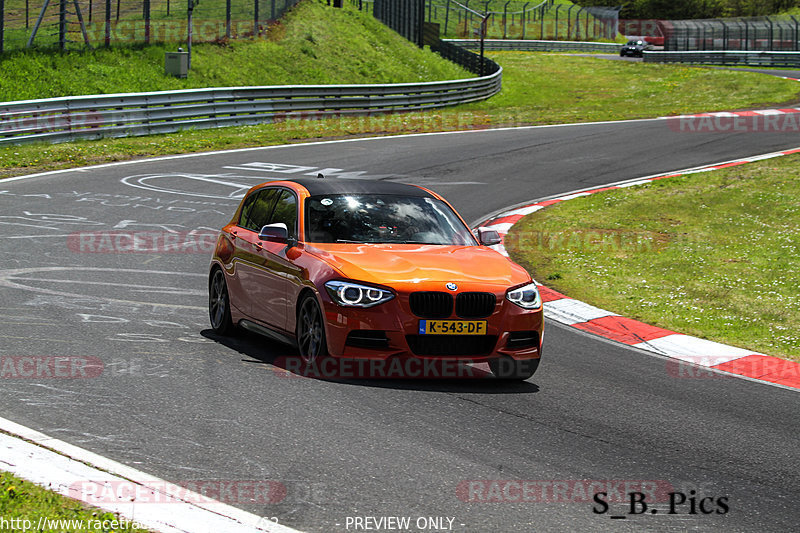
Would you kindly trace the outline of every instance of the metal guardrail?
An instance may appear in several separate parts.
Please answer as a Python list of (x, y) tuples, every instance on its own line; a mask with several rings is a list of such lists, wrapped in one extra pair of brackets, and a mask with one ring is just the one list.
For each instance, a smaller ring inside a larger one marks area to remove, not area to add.
[[(573, 41), (515, 40), (507, 40), (485, 39), (484, 48), (489, 51), (530, 51), (555, 52), (576, 51), (617, 53), (622, 45), (615, 43), (608, 43)], [(481, 40), (468, 39), (448, 39), (443, 41), (469, 49), (479, 49)]]
[(431, 109), (485, 99), (501, 90), (502, 69), (492, 61), (494, 67), (488, 76), (452, 81), (373, 85), (279, 86), (215, 88), (144, 93), (80, 96), (0, 103), (0, 146), (40, 141), (53, 142), (166, 133), (192, 128), (197, 129), (260, 124), (299, 118), (319, 118)]
[(445, 40), (439, 40), (437, 44), (432, 46), (432, 50), (447, 59), (460, 65), (473, 72), (483, 75), (491, 75), (502, 69), (497, 63), (487, 57), (476, 54)]
[(690, 63), (720, 65), (796, 67), (800, 67), (800, 52), (776, 51), (644, 51), (644, 62), (655, 63)]

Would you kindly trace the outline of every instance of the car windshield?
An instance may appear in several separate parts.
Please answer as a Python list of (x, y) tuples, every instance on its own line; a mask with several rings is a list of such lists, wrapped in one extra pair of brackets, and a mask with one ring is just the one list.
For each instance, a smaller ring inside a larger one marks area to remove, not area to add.
[(469, 230), (447, 204), (434, 198), (377, 194), (343, 194), (314, 196), (306, 199), (306, 209), (305, 232), (307, 241), (322, 243), (400, 243), (450, 245), (478, 245)]
[(629, 45), (644, 45), (644, 42), (640, 40), (632, 40), (627, 43)]

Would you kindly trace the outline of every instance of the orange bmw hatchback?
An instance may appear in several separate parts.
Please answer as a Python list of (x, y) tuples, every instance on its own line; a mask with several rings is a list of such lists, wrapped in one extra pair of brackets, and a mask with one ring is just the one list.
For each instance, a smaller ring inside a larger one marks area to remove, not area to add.
[(533, 375), (540, 363), (543, 329), (543, 313), (540, 295), (528, 272), (489, 246), (500, 243), (497, 232), (482, 227), (473, 232), (445, 199), (430, 190), (406, 184), (369, 180), (309, 178), (267, 182), (248, 190), (230, 222), (220, 231), (211, 263), (209, 279), (209, 313), (213, 331), (224, 335), (233, 333), (238, 326), (296, 346), (303, 365), (315, 365), (332, 358), (376, 361), (399, 360), (425, 362), (487, 363), (497, 378), (523, 380)]

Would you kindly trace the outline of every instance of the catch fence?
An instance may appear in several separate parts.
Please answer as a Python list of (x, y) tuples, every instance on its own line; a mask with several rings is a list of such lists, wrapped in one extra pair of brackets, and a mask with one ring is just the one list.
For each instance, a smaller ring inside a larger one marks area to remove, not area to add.
[(190, 12), (192, 19), (192, 39), (198, 42), (209, 42), (263, 35), (268, 26), (300, 0), (30, 0), (0, 0), (0, 52), (34, 47), (66, 50), (91, 48), (121, 44), (161, 42), (174, 43), (187, 40)]
[(783, 17), (768, 17), (725, 19), (686, 20), (678, 21), (660, 21), (659, 26), (664, 37), (664, 50), (670, 51), (752, 50), (757, 51), (799, 51), (800, 21), (793, 15)]

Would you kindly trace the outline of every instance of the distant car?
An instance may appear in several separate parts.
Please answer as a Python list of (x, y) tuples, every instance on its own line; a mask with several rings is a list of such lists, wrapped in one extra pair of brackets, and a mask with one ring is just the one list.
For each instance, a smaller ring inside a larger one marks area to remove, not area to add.
[(417, 186), (373, 180), (303, 178), (264, 183), (249, 190), (233, 216), (219, 234), (210, 267), (209, 286), (209, 310), (211, 326), (218, 334), (230, 334), (237, 325), (295, 345), (305, 365), (317, 363), (326, 357), (384, 360), (393, 357), (452, 362), (486, 362), (499, 379), (528, 379), (539, 366), (543, 329), (542, 303), (537, 287), (524, 269), (490, 247), (501, 242), (496, 231), (481, 227), (474, 234), (448, 203), (436, 193)]
[(638, 57), (643, 57), (643, 50), (650, 50), (650, 44), (643, 40), (629, 40), (620, 50), (620, 56), (623, 57), (627, 56)]

